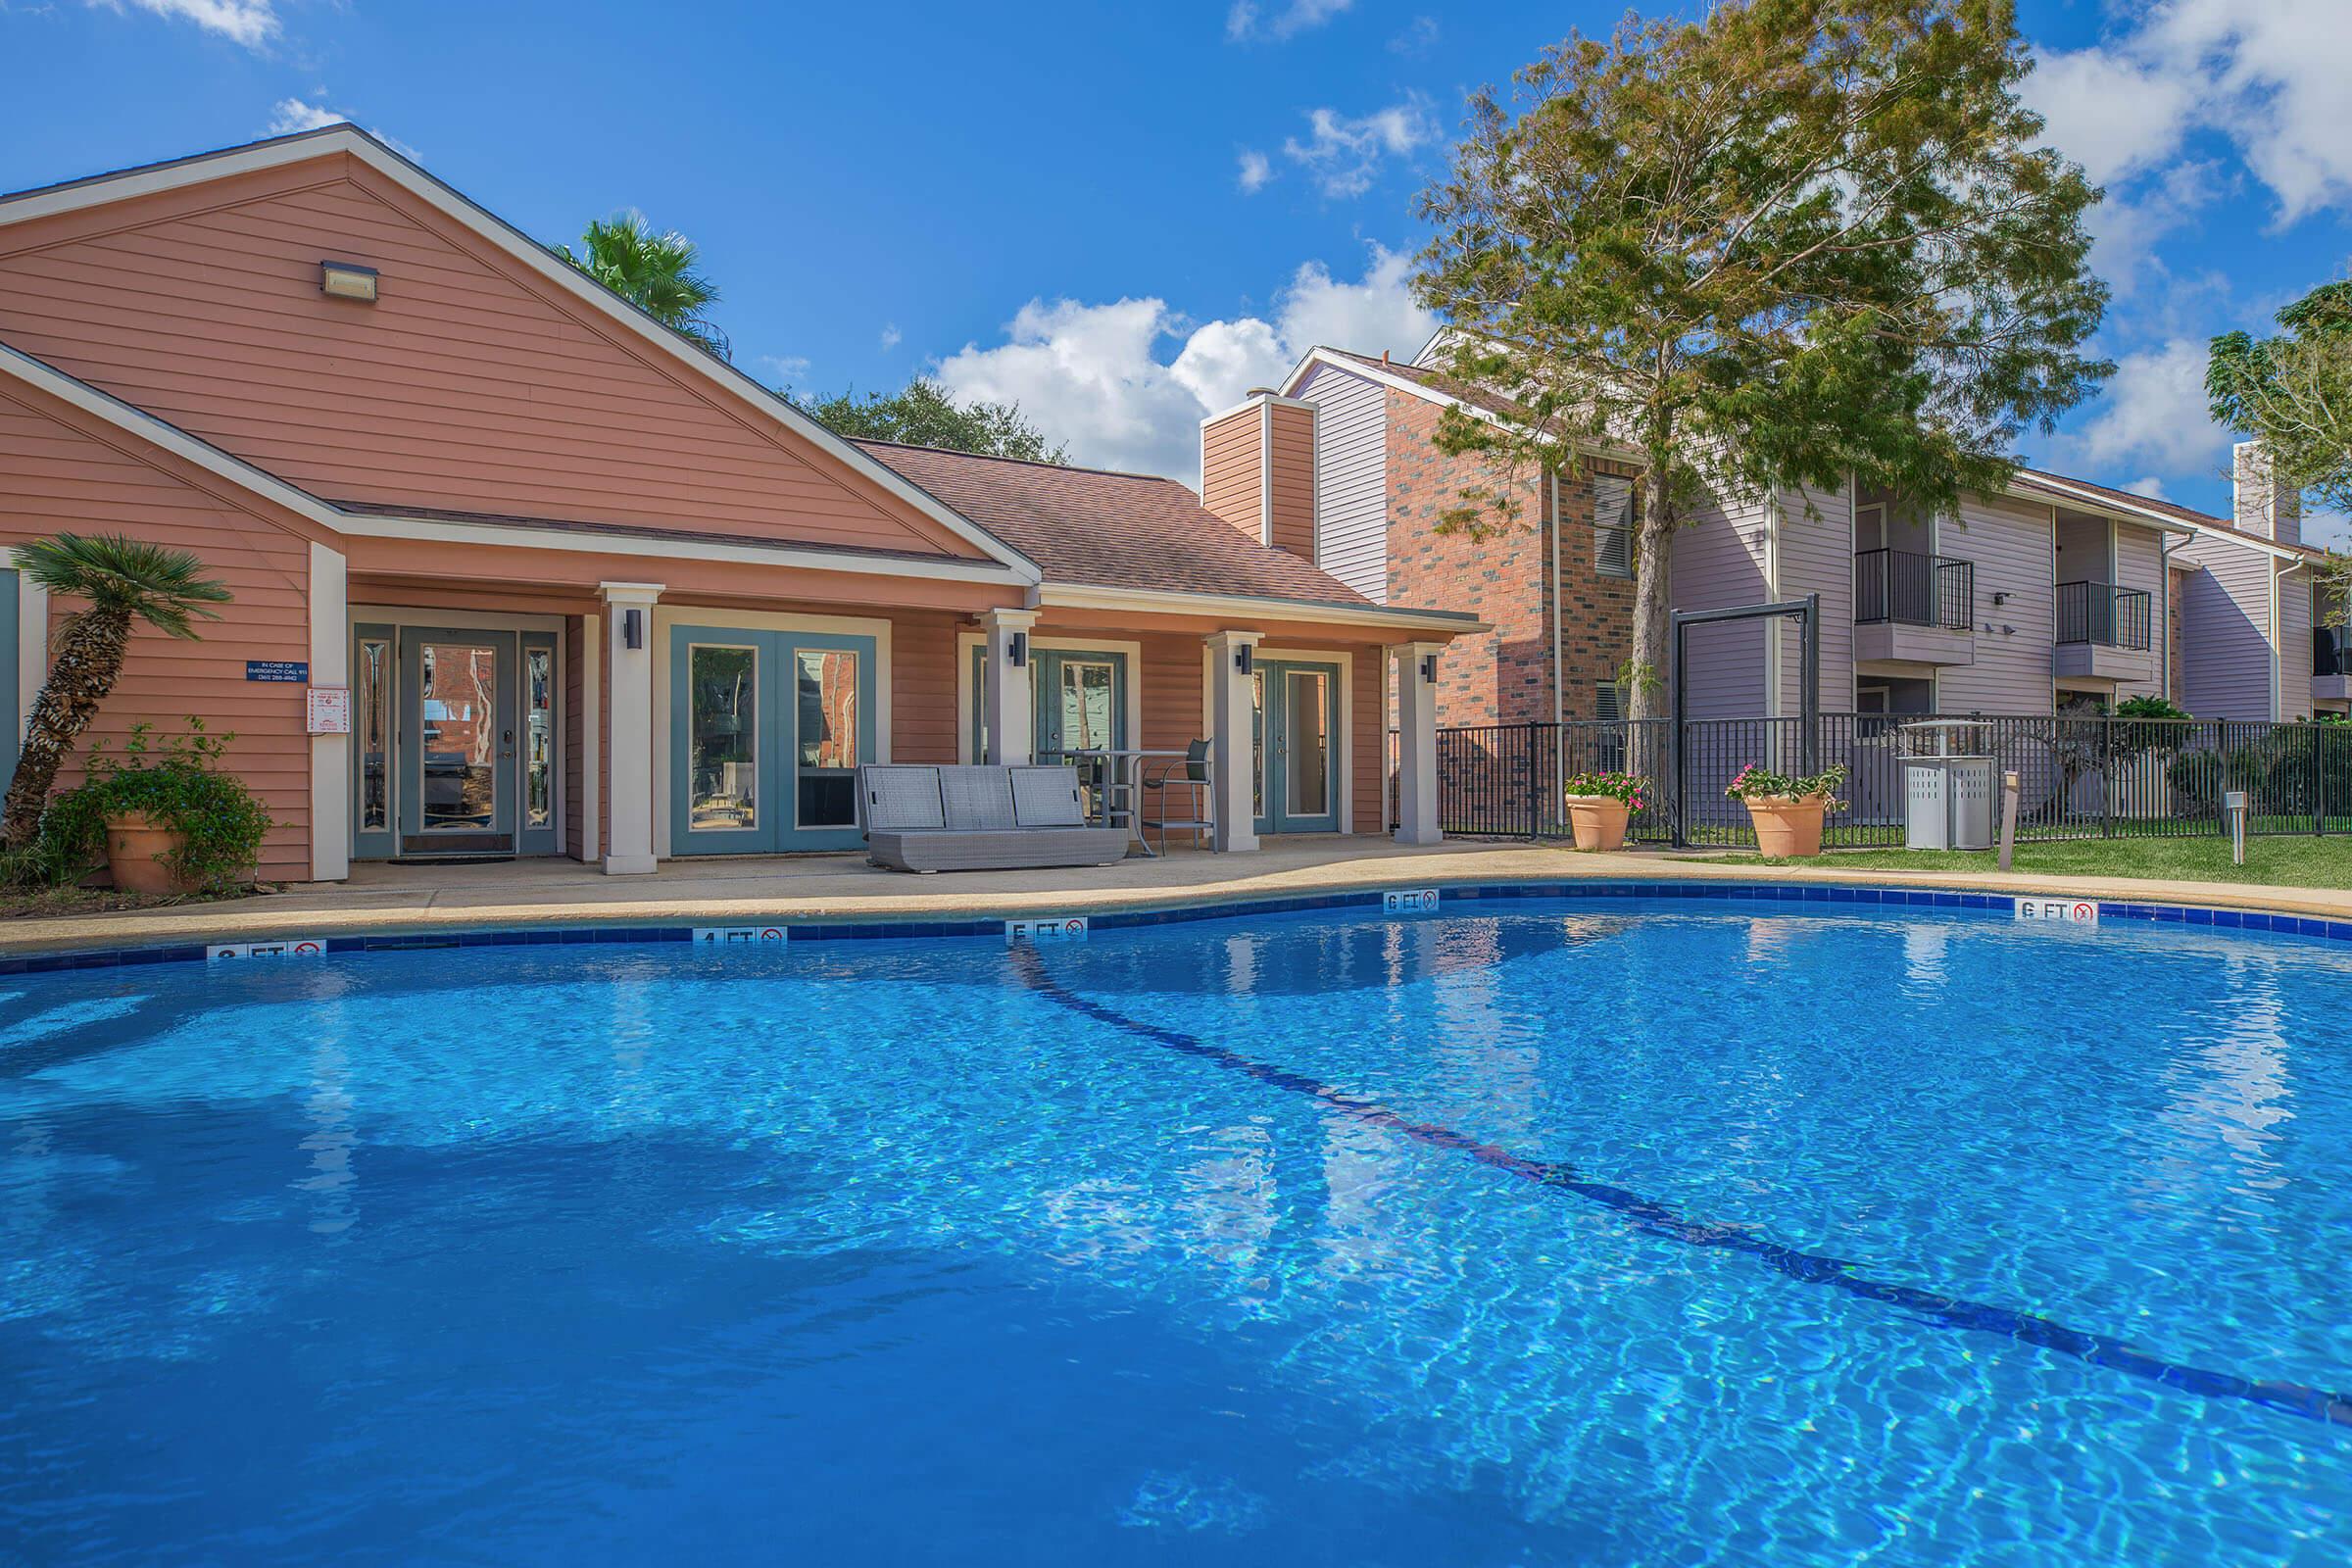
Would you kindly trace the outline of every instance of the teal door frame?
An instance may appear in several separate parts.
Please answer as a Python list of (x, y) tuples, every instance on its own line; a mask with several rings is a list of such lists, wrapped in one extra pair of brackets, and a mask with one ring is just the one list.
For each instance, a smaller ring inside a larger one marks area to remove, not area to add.
[[(1127, 655), (1123, 650), (1037, 649), (1033, 646), (1030, 657), (1033, 718), (1032, 757), (1040, 760), (1062, 749), (1058, 693), (1059, 668), (1066, 662), (1109, 663), (1112, 671), (1114, 747), (1124, 748), (1134, 744), (1129, 710)], [(970, 654), (971, 709), (965, 726), (972, 761), (985, 761), (985, 646), (974, 646)]]
[[(1254, 738), (1260, 784), (1254, 830), (1261, 834), (1339, 831), (1341, 733), (1339, 715), (1341, 665), (1330, 662), (1259, 660), (1253, 665), (1260, 679), (1261, 700)], [(1323, 675), (1326, 811), (1293, 815), (1287, 808), (1290, 774), (1290, 675), (1297, 671)]]
[[(397, 629), (391, 625), (368, 623), (353, 627), (350, 667), (353, 675), (352, 798), (349, 806), (354, 859), (389, 859), (397, 857), (400, 829), (397, 804), (404, 793), (399, 776), (400, 760), (405, 750), (396, 740), (409, 723), (397, 675), (400, 666)], [(368, 749), (368, 714), (363, 710), (360, 673), (365, 666), (366, 647), (379, 643), (384, 651), (382, 678), (386, 683), (382, 750), (372, 758), (384, 769), (386, 813), (381, 828), (368, 829), (363, 822), (362, 802), (371, 756)]]
[[(518, 854), (550, 857), (562, 853), (563, 823), (562, 688), (563, 669), (557, 634), (551, 631), (525, 631), (519, 634), (515, 763), (516, 809)], [(547, 772), (545, 820), (535, 826), (530, 819), (529, 805), (535, 711), (543, 714), (543, 729), (536, 739), (544, 744)], [(534, 657), (544, 666), (537, 676), (533, 671)], [(534, 702), (543, 696), (546, 708), (534, 710)], [(544, 683), (544, 691), (534, 693), (534, 685)]]
[[(857, 825), (803, 827), (799, 820), (804, 794), (801, 763), (803, 730), (810, 720), (799, 698), (799, 653), (843, 651), (858, 656), (856, 760), (876, 760), (876, 698), (880, 677), (875, 637), (867, 636), (673, 624), (670, 630), (670, 853), (684, 855), (795, 852), (857, 848), (863, 840)], [(756, 657), (752, 715), (756, 730), (753, 824), (742, 827), (693, 829), (689, 824), (693, 791), (691, 744), (695, 719), (690, 681), (692, 649), (698, 645), (754, 650)]]
[[(398, 794), (396, 817), (403, 853), (431, 854), (437, 842), (449, 845), (448, 853), (514, 853), (517, 735), (519, 728), (516, 632), (403, 626), (399, 643), (400, 691), (395, 732), (404, 774)], [(428, 641), (493, 647), (498, 662), (493, 770), (493, 810), (486, 827), (426, 831), (422, 825), (424, 764), (429, 751), (421, 686), (421, 645)]]

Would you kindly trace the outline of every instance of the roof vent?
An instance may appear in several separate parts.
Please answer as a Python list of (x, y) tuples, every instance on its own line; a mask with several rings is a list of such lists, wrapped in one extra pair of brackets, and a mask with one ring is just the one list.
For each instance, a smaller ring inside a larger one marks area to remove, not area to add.
[(1275, 396), (1275, 389), (1267, 386), (1255, 386), (1249, 389), (1245, 394), (1245, 399), (1251, 399), (1263, 396)]

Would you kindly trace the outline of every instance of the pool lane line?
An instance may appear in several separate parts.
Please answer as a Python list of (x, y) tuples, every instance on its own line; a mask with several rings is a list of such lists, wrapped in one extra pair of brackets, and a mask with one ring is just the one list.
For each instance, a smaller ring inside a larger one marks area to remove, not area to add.
[(1063, 986), (1049, 973), (1037, 949), (1022, 947), (1010, 952), (1016, 969), (1032, 990), (1071, 1011), (1277, 1089), (1303, 1096), (1361, 1122), (1474, 1159), (1485, 1166), (1552, 1190), (1573, 1194), (1628, 1218), (1639, 1231), (1691, 1246), (1748, 1255), (1789, 1279), (1902, 1310), (1944, 1328), (1995, 1335), (2201, 1396), (2236, 1399), (2321, 1424), (2352, 1428), (2352, 1396), (2293, 1382), (2262, 1381), (2172, 1362), (2115, 1339), (2079, 1330), (2036, 1315), (1856, 1274), (1853, 1262), (1782, 1245), (1739, 1226), (1697, 1221), (1624, 1188), (1584, 1178), (1569, 1163), (1521, 1155), (1441, 1124), (1416, 1120), (1369, 1099), (1173, 1029), (1137, 1020)]

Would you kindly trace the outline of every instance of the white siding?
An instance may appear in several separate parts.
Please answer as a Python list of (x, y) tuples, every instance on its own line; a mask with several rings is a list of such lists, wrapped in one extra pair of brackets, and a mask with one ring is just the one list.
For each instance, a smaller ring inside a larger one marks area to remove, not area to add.
[[(1939, 530), (1939, 555), (1975, 563), (1977, 625), (1973, 664), (1945, 667), (1938, 675), (1939, 708), (1946, 713), (2047, 714), (2053, 709), (2054, 591), (2054, 514), (2050, 508), (1970, 494)], [(1995, 595), (2007, 596), (1997, 607)]]
[(2163, 691), (2163, 656), (2168, 644), (2168, 609), (2160, 532), (2118, 521), (2115, 534), (2115, 580), (2120, 587), (2144, 591), (2150, 595), (2151, 674), (2145, 682), (2119, 681), (2115, 692), (2118, 700), (2140, 695), (2159, 696)]
[(1375, 381), (1328, 365), (1317, 365), (1291, 395), (1318, 405), (1315, 466), (1316, 523), (1316, 565), (1376, 603), (1386, 603), (1388, 588), (1385, 389)]
[(2269, 582), (2271, 557), (2266, 552), (2203, 532), (2175, 552), (2203, 567), (2189, 576), (2183, 592), (2182, 692), (2175, 700), (2198, 718), (2253, 720), (2272, 717)]
[[(1782, 494), (1772, 525), (1779, 571), (1772, 598), (1790, 601), (1820, 594), (1820, 704), (1823, 711), (1851, 711), (1854, 703), (1853, 541), (1848, 497), (1843, 490), (1829, 493), (1792, 491)], [(1801, 629), (1794, 620), (1780, 622), (1780, 714), (1794, 715), (1802, 711)]]
[[(1770, 597), (1765, 565), (1768, 535), (1765, 501), (1760, 498), (1699, 504), (1690, 522), (1676, 532), (1672, 564), (1672, 602), (1677, 610), (1697, 611), (1762, 603)], [(1692, 717), (1758, 716), (1766, 710), (1764, 630), (1758, 622), (1693, 628), (1690, 636), (1686, 710)]]

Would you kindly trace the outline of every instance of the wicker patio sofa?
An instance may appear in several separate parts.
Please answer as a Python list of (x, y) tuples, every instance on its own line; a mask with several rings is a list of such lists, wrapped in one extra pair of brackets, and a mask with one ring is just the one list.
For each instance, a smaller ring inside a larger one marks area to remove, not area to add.
[(1123, 859), (1130, 846), (1128, 828), (1088, 824), (1074, 766), (1005, 766), (873, 764), (858, 768), (859, 807), (871, 862), (881, 866), (912, 872), (1105, 865)]

